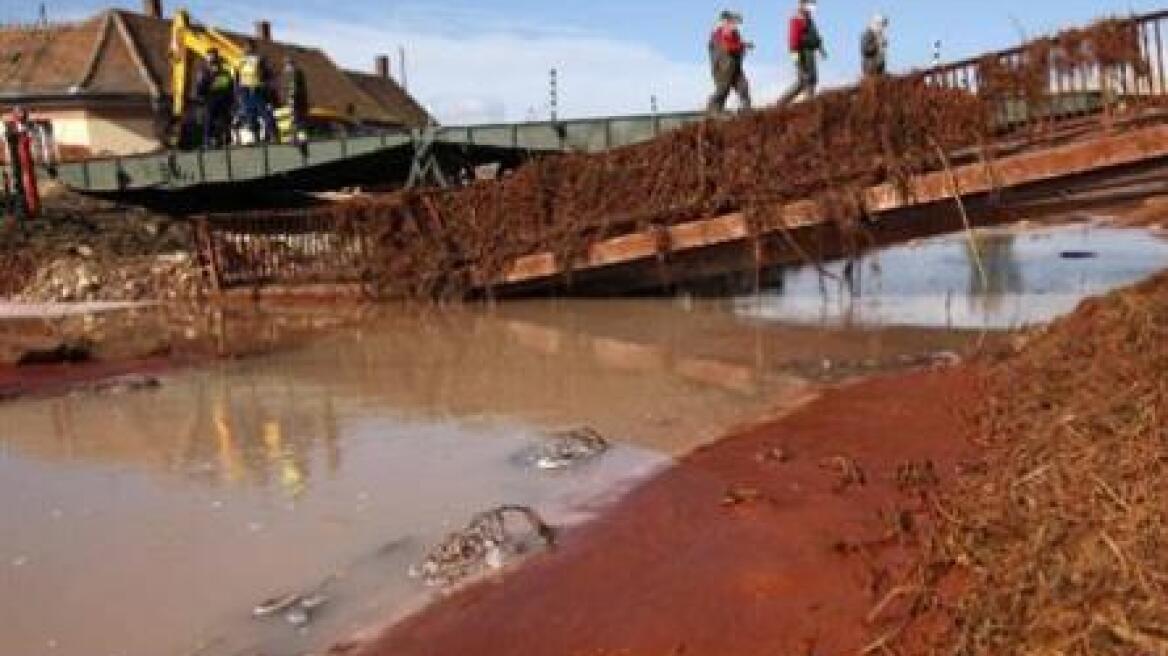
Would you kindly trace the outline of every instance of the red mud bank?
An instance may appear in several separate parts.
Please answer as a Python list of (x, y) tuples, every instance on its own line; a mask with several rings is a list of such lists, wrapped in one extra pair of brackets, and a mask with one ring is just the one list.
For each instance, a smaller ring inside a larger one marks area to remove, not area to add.
[(536, 558), (517, 571), (455, 595), (399, 625), (359, 651), (363, 656), (452, 655), (702, 655), (851, 654), (863, 649), (872, 638), (876, 609), (918, 553), (917, 536), (929, 516), (928, 490), (952, 479), (974, 451), (965, 439), (962, 409), (978, 398), (980, 374), (974, 366), (874, 379), (827, 393), (793, 415), (701, 449), (638, 490), (613, 511), (585, 529), (566, 535), (559, 550)]
[(156, 357), (114, 362), (99, 361), (69, 364), (52, 364), (21, 366), (0, 365), (0, 401), (24, 396), (39, 395), (48, 395), (65, 392), (85, 385), (128, 375), (159, 375), (180, 365), (176, 362), (164, 357)]
[(319, 308), (319, 306), (286, 306), (194, 307), (161, 306), (138, 310), (74, 317), (52, 322), (28, 319), (0, 320), (0, 401), (31, 395), (43, 396), (96, 388), (118, 377), (152, 377), (182, 368), (262, 355), (295, 348), (362, 320), (364, 309), (358, 306)]

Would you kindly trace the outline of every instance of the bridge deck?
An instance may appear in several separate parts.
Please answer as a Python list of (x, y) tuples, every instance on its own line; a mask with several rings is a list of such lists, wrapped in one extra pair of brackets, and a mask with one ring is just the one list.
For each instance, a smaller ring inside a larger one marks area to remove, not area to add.
[(526, 123), (437, 128), (432, 131), (386, 132), (372, 135), (311, 142), (301, 147), (290, 145), (259, 145), (90, 160), (58, 166), (57, 178), (74, 190), (90, 193), (111, 194), (151, 191), (181, 191), (219, 185), (244, 185), (271, 181), (286, 182), (289, 175), (309, 180), (314, 173), (332, 166), (382, 164), (379, 175), (385, 183), (404, 184), (408, 179), (417, 152), (430, 148), (456, 153), (459, 160), (471, 165), (494, 163), (502, 157), (531, 153), (571, 151), (597, 152), (650, 140), (668, 131), (703, 118), (698, 112)]
[[(890, 182), (865, 190), (865, 208), (876, 217), (875, 223), (903, 212), (959, 198), (972, 198), (992, 192), (1000, 195), (991, 205), (1001, 210), (1030, 196), (1049, 198), (1069, 195), (1084, 188), (1082, 179), (1087, 175), (1086, 190), (1127, 178), (1133, 170), (1154, 170), (1153, 180), (1168, 181), (1168, 124), (1158, 121), (1151, 124), (1119, 127), (1101, 134), (1059, 145), (1046, 145), (982, 163), (978, 162), (915, 177), (905, 193)], [(826, 210), (814, 201), (802, 201), (788, 205), (753, 228), (743, 215), (737, 213), (618, 236), (591, 245), (581, 257), (567, 262), (552, 252), (536, 253), (516, 259), (500, 276), (480, 277), (478, 287), (502, 294), (525, 290), (538, 290), (566, 283), (586, 287), (590, 279), (618, 276), (622, 281), (619, 286), (628, 288), (637, 268), (659, 269), (668, 279), (688, 275), (683, 270), (667, 271), (688, 255), (728, 248), (752, 252), (760, 268), (796, 257), (779, 236), (809, 230), (834, 227)], [(928, 225), (908, 226), (916, 235), (930, 232)], [(934, 212), (929, 219), (937, 229), (942, 223)], [(648, 276), (648, 285), (660, 284), (656, 276)], [(959, 216), (955, 205), (951, 211), (954, 218)], [(1020, 192), (1028, 188), (1032, 191), (1025, 197)]]

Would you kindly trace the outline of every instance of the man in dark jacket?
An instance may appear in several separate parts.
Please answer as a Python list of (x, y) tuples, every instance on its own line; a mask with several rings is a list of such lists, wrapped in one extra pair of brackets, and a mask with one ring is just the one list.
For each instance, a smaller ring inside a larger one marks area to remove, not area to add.
[(880, 14), (876, 14), (869, 25), (862, 34), (861, 41), (861, 56), (863, 73), (865, 77), (880, 76), (886, 74), (888, 44), (887, 35), (888, 19)]
[(802, 94), (806, 94), (808, 98), (813, 97), (818, 83), (818, 68), (817, 57), (821, 56), (826, 59), (827, 55), (822, 39), (814, 19), (816, 5), (814, 0), (800, 0), (797, 11), (789, 22), (789, 50), (791, 58), (796, 67), (796, 80), (777, 102), (780, 107), (789, 104)]
[(282, 73), (283, 101), (290, 115), (290, 134), (292, 143), (298, 143), (305, 137), (306, 123), (309, 110), (307, 81), (303, 70), (297, 65), (292, 57), (288, 56), (285, 61)]
[(709, 46), (712, 72), (715, 84), (715, 91), (708, 101), (707, 112), (712, 116), (724, 111), (727, 99), (732, 89), (738, 95), (742, 110), (747, 111), (752, 107), (748, 80), (745, 75), (743, 63), (746, 52), (753, 47), (752, 43), (743, 40), (740, 29), (742, 18), (740, 14), (732, 11), (723, 11), (710, 39)]
[(208, 51), (204, 66), (200, 69), (195, 88), (197, 97), (203, 108), (203, 146), (210, 148), (228, 146), (235, 94), (235, 79), (215, 48)]

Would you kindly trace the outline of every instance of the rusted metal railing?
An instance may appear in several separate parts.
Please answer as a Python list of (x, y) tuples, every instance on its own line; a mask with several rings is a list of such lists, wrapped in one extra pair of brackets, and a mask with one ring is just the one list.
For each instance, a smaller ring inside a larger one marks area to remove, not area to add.
[[(1130, 30), (1140, 55), (1132, 60), (1100, 64), (1087, 52), (1068, 52), (1068, 46), (1059, 39), (1039, 40), (1031, 44), (934, 67), (923, 73), (927, 84), (976, 94), (993, 103), (997, 125), (1004, 131), (1043, 122), (1048, 123), (1107, 113), (1116, 106), (1168, 98), (1168, 80), (1166, 76), (1165, 39), (1168, 34), (1168, 10), (1116, 20), (1115, 24)], [(1013, 85), (994, 84), (995, 71), (1012, 76)], [(1069, 47), (1083, 48), (1081, 42)]]
[(205, 216), (197, 220), (196, 235), (200, 260), (210, 273), (212, 285), (218, 292), (233, 288), (273, 284), (290, 285), (363, 283), (366, 279), (368, 234), (357, 222), (342, 220), (307, 211), (274, 214), (256, 212), (243, 215)]

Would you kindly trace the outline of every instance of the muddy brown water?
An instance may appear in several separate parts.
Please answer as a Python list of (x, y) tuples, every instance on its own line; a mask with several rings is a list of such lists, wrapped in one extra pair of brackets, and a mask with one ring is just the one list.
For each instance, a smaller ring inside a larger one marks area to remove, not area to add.
[[(1013, 236), (1007, 256), (990, 248), (983, 257), (1000, 283), (979, 292), (967, 249), (954, 237), (889, 251), (866, 263), (859, 294), (830, 295), (809, 272), (792, 271), (786, 286), (745, 300), (543, 301), (433, 311), (374, 309), (366, 320), (292, 351), (168, 375), (159, 390), (17, 401), (0, 405), (0, 618), (0, 654), (92, 656), (293, 655), (416, 608), (433, 595), (405, 574), (431, 544), (479, 510), (502, 502), (531, 504), (557, 525), (584, 521), (676, 457), (740, 424), (793, 407), (815, 391), (820, 381), (896, 367), (925, 353), (970, 348), (991, 328), (1045, 320), (1067, 310), (1069, 300), (1134, 281), (1168, 265), (1168, 245), (1147, 233), (1077, 227)], [(568, 472), (537, 472), (515, 457), (540, 439), (541, 429), (588, 423), (619, 444), (607, 455)], [(307, 590), (323, 583), (330, 600), (306, 631), (249, 617), (254, 604), (279, 592)], [(1094, 253), (1091, 257), (1062, 257), (1071, 250)], [(955, 321), (954, 307), (973, 308)]]

